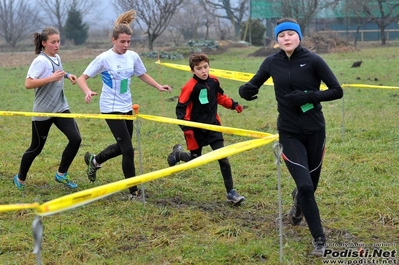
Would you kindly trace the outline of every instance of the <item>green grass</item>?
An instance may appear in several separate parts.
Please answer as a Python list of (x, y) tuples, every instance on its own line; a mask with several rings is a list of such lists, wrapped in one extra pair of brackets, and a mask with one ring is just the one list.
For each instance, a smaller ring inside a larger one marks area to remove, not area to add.
[[(146, 203), (126, 201), (128, 192), (124, 191), (75, 209), (42, 218), (44, 228), (42, 264), (274, 264), (279, 264), (277, 168), (271, 144), (230, 157), (236, 187), (247, 199), (241, 207), (235, 207), (225, 202), (225, 192), (218, 166), (216, 162), (143, 184), (147, 195)], [(399, 125), (398, 118), (399, 90), (346, 88), (343, 100), (323, 103), (327, 127), (327, 150), (319, 188), (316, 194), (329, 243), (399, 243), (398, 165)], [(41, 155), (36, 158), (28, 174), (26, 190), (22, 194), (13, 187), (11, 180), (18, 170), (21, 156), (30, 143), (31, 117), (0, 117), (0, 138), (2, 142), (0, 166), (1, 204), (44, 202), (72, 193), (53, 180), (66, 139), (55, 127), (51, 129), (47, 143)], [(322, 55), (331, 67), (342, 84), (364, 83), (374, 85), (395, 86), (399, 84), (399, 65), (396, 58), (397, 47), (366, 49), (351, 53)], [(78, 191), (123, 179), (120, 157), (107, 161), (98, 172), (98, 181), (92, 185), (86, 178), (83, 156), (86, 151), (98, 152), (114, 141), (105, 121), (94, 119), (77, 119), (83, 140), (78, 154), (69, 171), (70, 175), (79, 185)], [(247, 107), (242, 114), (220, 108), (220, 115), (225, 126), (276, 133), (276, 104), (272, 87), (263, 87), (256, 101), (246, 102), (237, 95), (240, 82), (220, 79), (226, 93)], [(0, 264), (36, 264), (36, 257), (33, 252), (32, 222), (35, 216), (32, 210), (0, 213)], [(135, 78), (132, 86), (134, 103), (140, 104), (140, 113), (174, 118), (175, 101), (169, 99), (179, 95), (180, 88), (192, 74), (160, 66), (153, 60), (143, 59), (148, 71), (159, 82), (172, 85), (173, 93), (160, 93)], [(166, 157), (175, 143), (185, 143), (179, 126), (142, 120), (140, 130), (142, 166), (136, 151), (136, 167), (138, 172), (146, 173), (167, 167)], [(24, 89), (24, 80), (29, 65), (11, 68), (0, 68), (2, 96), (0, 110), (15, 111), (31, 111), (35, 92)], [(311, 236), (305, 223), (294, 228), (283, 218), (284, 264), (321, 264), (321, 260), (308, 255), (311, 249)], [(255, 48), (236, 48), (224, 54), (211, 56), (211, 67), (244, 72), (255, 72), (263, 59), (247, 57)], [(66, 84), (66, 93), (72, 113), (99, 113), (98, 96), (89, 104), (84, 104), (84, 95), (78, 87)], [(294, 183), (282, 164), (283, 213), (287, 213), (291, 205), (291, 193)], [(90, 60), (64, 62), (65, 69), (79, 76)], [(232, 135), (225, 135), (226, 145), (249, 139)], [(100, 77), (88, 80), (92, 90), (100, 92)], [(364, 61), (360, 68), (349, 68), (357, 60)], [(187, 65), (187, 59), (169, 62)], [(137, 136), (132, 142), (137, 148)], [(212, 151), (208, 146), (203, 152)]]

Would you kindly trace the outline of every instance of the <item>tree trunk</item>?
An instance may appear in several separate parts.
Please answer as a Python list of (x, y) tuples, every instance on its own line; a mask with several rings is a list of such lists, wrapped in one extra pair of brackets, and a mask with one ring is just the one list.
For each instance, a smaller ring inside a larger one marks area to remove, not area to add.
[(235, 32), (234, 32), (235, 34), (234, 39), (236, 40), (240, 40), (240, 33), (241, 27), (240, 29), (240, 24), (235, 22), (234, 24), (234, 28)]
[(360, 28), (359, 24), (357, 27), (354, 43), (354, 47), (356, 47), (359, 33), (360, 29)]
[(210, 26), (206, 25), (206, 29), (205, 40), (208, 40), (209, 36), (209, 27)]
[(386, 45), (386, 40), (385, 31), (385, 27), (381, 26), (380, 25), (381, 40), (381, 45), (384, 45), (382, 46)]
[(153, 43), (154, 41), (152, 35), (148, 32), (147, 31), (148, 37), (148, 47), (150, 51), (153, 51)]

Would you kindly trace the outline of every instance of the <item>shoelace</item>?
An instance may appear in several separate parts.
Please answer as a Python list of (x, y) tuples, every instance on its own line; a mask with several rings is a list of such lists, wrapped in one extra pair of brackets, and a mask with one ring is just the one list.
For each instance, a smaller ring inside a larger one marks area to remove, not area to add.
[(91, 163), (90, 162), (89, 170), (89, 174), (92, 174), (96, 172), (97, 168)]

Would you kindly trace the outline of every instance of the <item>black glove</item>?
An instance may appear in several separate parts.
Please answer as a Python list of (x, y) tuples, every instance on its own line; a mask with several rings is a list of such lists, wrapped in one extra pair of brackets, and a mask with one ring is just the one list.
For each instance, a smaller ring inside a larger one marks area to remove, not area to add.
[(234, 109), (238, 112), (236, 113), (241, 113), (243, 111), (243, 107), (237, 102), (233, 101), (233, 103), (231, 109), (234, 110)]
[(292, 106), (298, 107), (303, 105), (307, 103), (314, 103), (314, 95), (313, 91), (305, 92), (306, 91), (296, 90), (284, 96), (289, 102)]
[(255, 95), (258, 94), (259, 88), (251, 83), (249, 82), (239, 87), (239, 95), (246, 100), (249, 101), (259, 98)]

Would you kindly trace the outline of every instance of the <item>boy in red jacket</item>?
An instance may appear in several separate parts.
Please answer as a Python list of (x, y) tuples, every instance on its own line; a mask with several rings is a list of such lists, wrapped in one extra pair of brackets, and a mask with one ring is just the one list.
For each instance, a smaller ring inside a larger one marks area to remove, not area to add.
[[(189, 58), (189, 64), (193, 76), (182, 88), (176, 108), (176, 115), (178, 119), (221, 126), (221, 121), (217, 111), (218, 104), (224, 107), (241, 113), (243, 109), (242, 106), (226, 95), (220, 86), (219, 80), (214, 76), (209, 75), (210, 66), (208, 56), (203, 53), (194, 53)], [(176, 144), (167, 159), (169, 166), (174, 166), (180, 161), (187, 162), (200, 156), (202, 151), (202, 147), (209, 145), (214, 150), (224, 147), (224, 141), (222, 133), (214, 131), (179, 125), (183, 131), (189, 152), (183, 152), (181, 144)], [(231, 168), (228, 158), (218, 160), (223, 178), (227, 194), (227, 199), (235, 204), (239, 204), (246, 199), (237, 193), (234, 187)]]

